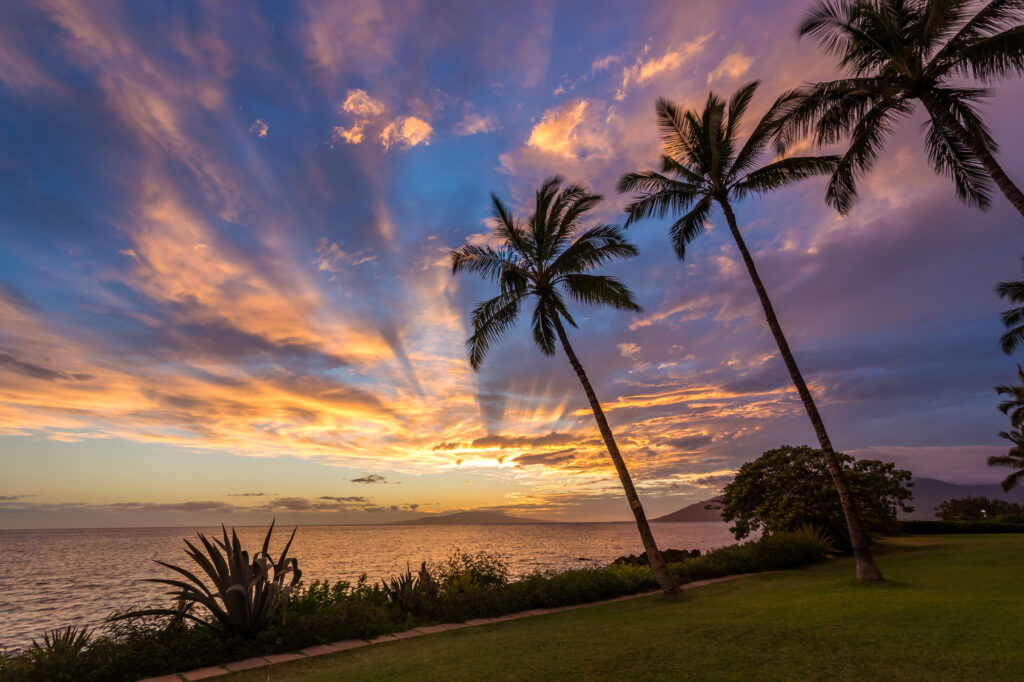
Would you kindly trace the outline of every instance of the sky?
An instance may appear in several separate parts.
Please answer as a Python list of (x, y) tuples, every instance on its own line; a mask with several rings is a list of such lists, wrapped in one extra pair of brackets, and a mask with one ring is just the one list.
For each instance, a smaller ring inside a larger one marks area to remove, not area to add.
[[(727, 96), (752, 79), (763, 82), (748, 115), (753, 121), (781, 90), (836, 75), (833, 60), (795, 33), (806, 0), (767, 2), (344, 2), (248, 3), (41, 0), (0, 6), (0, 528), (204, 524), (208, 523), (371, 523), (455, 510), (491, 509), (550, 520), (626, 520), (630, 514), (577, 379), (561, 352), (548, 359), (534, 347), (526, 324), (511, 330), (474, 374), (463, 349), (472, 305), (494, 292), (484, 280), (451, 276), (448, 253), (464, 243), (493, 244), (487, 221), (491, 191), (525, 217), (539, 183), (555, 173), (606, 196), (585, 225), (624, 220), (616, 182), (626, 172), (657, 166), (660, 150), (653, 105), (659, 96), (696, 108), (712, 89)], [(1014, 382), (1017, 360), (1000, 353), (997, 282), (1021, 278), (1021, 221), (999, 194), (985, 213), (958, 204), (950, 183), (926, 167), (919, 113), (898, 129), (846, 218), (825, 206), (822, 178), (737, 205), (738, 219), (837, 450), (896, 463), (918, 475), (959, 483), (996, 483), (1007, 473), (984, 465), (988, 455), (1005, 454), (994, 386)], [(740, 465), (774, 446), (815, 442), (720, 212), (682, 263), (668, 246), (667, 220), (649, 220), (628, 229), (641, 255), (606, 268), (635, 289), (642, 314), (573, 307), (580, 328), (571, 333), (651, 517), (715, 495)], [(1024, 182), (1019, 120), (1024, 85), (999, 84), (984, 107), (1008, 175)]]

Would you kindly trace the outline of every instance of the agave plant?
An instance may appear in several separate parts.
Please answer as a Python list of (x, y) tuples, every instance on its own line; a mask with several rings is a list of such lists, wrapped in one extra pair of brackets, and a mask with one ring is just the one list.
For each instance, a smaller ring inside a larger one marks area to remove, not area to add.
[[(135, 611), (116, 617), (117, 619), (150, 615), (166, 615), (175, 618), (186, 618), (229, 634), (252, 638), (270, 625), (279, 607), (286, 606), (288, 597), (302, 576), (296, 558), (289, 558), (287, 554), (295, 535), (296, 527), (276, 562), (269, 553), (269, 545), (274, 526), (272, 522), (261, 548), (252, 558), (243, 548), (233, 528), (230, 539), (222, 524), (223, 539), (209, 539), (201, 533), (197, 534), (205, 553), (186, 539), (186, 553), (202, 570), (213, 584), (212, 589), (190, 570), (161, 561), (157, 563), (183, 576), (186, 580), (159, 578), (145, 580), (175, 588), (168, 594), (179, 602), (179, 608), (151, 609)], [(212, 619), (194, 615), (185, 605), (201, 606), (208, 610)]]

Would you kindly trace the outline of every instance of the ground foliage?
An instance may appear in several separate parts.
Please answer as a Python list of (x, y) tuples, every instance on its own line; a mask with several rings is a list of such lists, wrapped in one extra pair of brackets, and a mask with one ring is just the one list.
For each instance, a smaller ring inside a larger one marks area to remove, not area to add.
[[(167, 614), (122, 615), (98, 632), (76, 640), (81, 631), (55, 632), (41, 644), (19, 654), (0, 656), (0, 681), (43, 680), (127, 680), (190, 669), (346, 639), (367, 638), (430, 623), (462, 621), (532, 609), (580, 604), (657, 589), (658, 585), (648, 566), (614, 566), (573, 570), (560, 573), (534, 573), (510, 581), (506, 562), (494, 555), (454, 550), (445, 561), (397, 576), (402, 597), (390, 596), (391, 580), (382, 584), (370, 583), (365, 575), (353, 584), (345, 581), (300, 583), (290, 596), (287, 611), (280, 610), (271, 626), (254, 636), (242, 637)], [(742, 573), (795, 568), (826, 559), (830, 546), (810, 533), (781, 534), (708, 552), (703, 556), (668, 566), (679, 583)]]

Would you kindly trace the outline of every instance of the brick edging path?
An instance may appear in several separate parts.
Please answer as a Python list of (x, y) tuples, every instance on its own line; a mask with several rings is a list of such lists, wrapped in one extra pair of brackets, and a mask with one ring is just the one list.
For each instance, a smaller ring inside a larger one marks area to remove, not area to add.
[[(471, 619), (461, 623), (452, 623), (422, 626), (402, 632), (382, 635), (370, 640), (352, 639), (308, 647), (294, 653), (274, 654), (178, 673), (144, 679), (139, 682), (174, 682), (202, 680), (240, 671), (266, 667), (271, 665), (310, 658), (356, 648), (429, 634), (547, 614), (619, 602), (631, 599), (659, 594), (661, 590), (656, 590), (599, 601), (554, 608), (540, 608), (488, 618)], [(755, 574), (747, 573), (686, 583), (683, 588), (689, 588), (735, 580)]]

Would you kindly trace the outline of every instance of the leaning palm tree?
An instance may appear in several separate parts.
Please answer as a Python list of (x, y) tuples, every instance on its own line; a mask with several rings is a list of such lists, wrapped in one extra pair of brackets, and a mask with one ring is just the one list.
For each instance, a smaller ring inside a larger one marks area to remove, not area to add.
[(586, 305), (606, 305), (622, 310), (639, 311), (633, 292), (621, 281), (610, 276), (590, 274), (591, 270), (616, 258), (637, 256), (638, 251), (634, 245), (625, 240), (619, 228), (607, 225), (596, 226), (578, 235), (580, 219), (602, 199), (577, 185), (562, 186), (561, 178), (553, 177), (545, 182), (536, 194), (535, 212), (523, 225), (496, 196), (492, 194), (495, 234), (501, 242), (501, 247), (465, 245), (450, 253), (454, 273), (465, 271), (480, 275), (501, 286), (499, 295), (477, 304), (472, 313), (473, 332), (465, 344), (473, 370), (478, 369), (491, 345), (518, 320), (521, 308), (529, 301), (533, 301), (532, 326), (534, 341), (545, 355), (554, 355), (557, 338), (582, 385), (636, 521), (654, 575), (665, 593), (679, 592), (657, 546), (630, 475), (594, 390), (570, 343), (563, 322), (577, 326), (566, 306), (566, 298)]
[(917, 99), (930, 115), (925, 129), (928, 160), (937, 173), (951, 178), (961, 200), (984, 209), (990, 204), (991, 180), (1023, 216), (1024, 196), (995, 159), (997, 146), (975, 105), (990, 94), (989, 89), (965, 86), (958, 80), (968, 77), (987, 85), (1024, 71), (1024, 0), (993, 0), (979, 9), (973, 0), (819, 0), (805, 17), (798, 32), (816, 38), (826, 51), (837, 56), (848, 77), (805, 86), (788, 106), (788, 124), (776, 140), (783, 149), (791, 138), (813, 132), (814, 141), (825, 146), (849, 137), (849, 147), (836, 168), (827, 189), (826, 202), (846, 214), (856, 197), (856, 181), (874, 164), (898, 121), (910, 117)]
[(1007, 330), (1001, 337), (1000, 342), (1003, 352), (1010, 355), (1024, 342), (1024, 281), (1000, 282), (996, 287), (996, 292), (1000, 297), (1009, 299), (1010, 302), (1018, 305), (1001, 313), (1001, 320)]
[(744, 143), (738, 137), (744, 114), (759, 85), (756, 81), (739, 89), (727, 103), (714, 93), (710, 93), (702, 112), (686, 110), (664, 99), (657, 101), (656, 110), (664, 153), (661, 172), (649, 170), (625, 175), (620, 181), (619, 191), (639, 193), (627, 207), (627, 226), (647, 217), (683, 213), (669, 229), (678, 258), (685, 259), (687, 245), (702, 233), (715, 203), (720, 205), (758, 296), (772, 334), (813, 426), (844, 511), (856, 560), (857, 576), (863, 580), (881, 580), (881, 574), (870, 552), (869, 541), (841, 465), (833, 449), (821, 417), (796, 362), (736, 221), (731, 202), (756, 194), (763, 194), (813, 176), (827, 174), (835, 169), (838, 156), (808, 156), (777, 159), (761, 167), (757, 165), (779, 124), (779, 113), (790, 100), (791, 94), (780, 96), (756, 125)]
[(1005, 466), (1012, 467), (1016, 470), (1006, 477), (1001, 483), (1002, 488), (1006, 493), (1024, 481), (1024, 432), (1018, 427), (1009, 432), (1000, 432), (999, 436), (1011, 441), (1011, 447), (1007, 455), (989, 457), (987, 461), (989, 466)]

